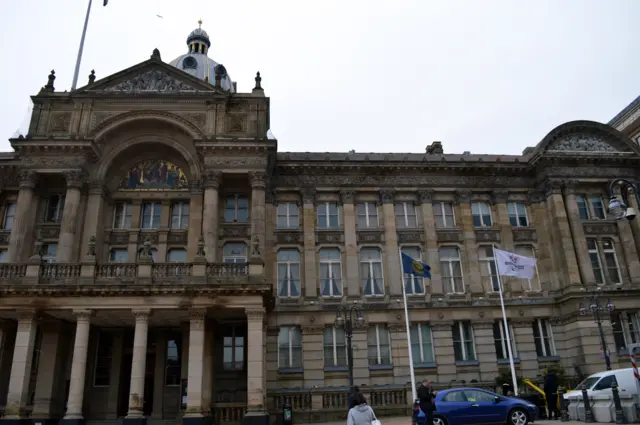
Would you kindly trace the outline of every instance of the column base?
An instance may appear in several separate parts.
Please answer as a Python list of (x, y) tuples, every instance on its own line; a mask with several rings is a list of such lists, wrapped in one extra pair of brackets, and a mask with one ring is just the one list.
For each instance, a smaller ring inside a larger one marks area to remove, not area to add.
[(122, 419), (122, 425), (147, 425), (147, 417), (143, 416), (141, 417), (126, 417)]
[(242, 421), (242, 425), (269, 425), (270, 418), (268, 413), (264, 412), (247, 412), (244, 416)]
[[(66, 419), (64, 418), (57, 421), (57, 425), (85, 425), (86, 423), (85, 419), (83, 418), (74, 418), (72, 419), (68, 418)], [(44, 425), (56, 425), (51, 419), (47, 420), (32, 419), (32, 425), (36, 425), (40, 422)]]
[(214, 421), (213, 422), (213, 417), (209, 416), (184, 416), (182, 419), (182, 425), (213, 425)]

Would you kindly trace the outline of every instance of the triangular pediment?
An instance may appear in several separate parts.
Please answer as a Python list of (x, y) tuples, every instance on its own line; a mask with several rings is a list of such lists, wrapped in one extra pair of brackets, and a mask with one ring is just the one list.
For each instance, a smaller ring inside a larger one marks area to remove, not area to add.
[(204, 91), (216, 92), (222, 90), (217, 90), (214, 86), (170, 65), (155, 59), (151, 59), (77, 89), (75, 93), (131, 94), (175, 94), (187, 92)]

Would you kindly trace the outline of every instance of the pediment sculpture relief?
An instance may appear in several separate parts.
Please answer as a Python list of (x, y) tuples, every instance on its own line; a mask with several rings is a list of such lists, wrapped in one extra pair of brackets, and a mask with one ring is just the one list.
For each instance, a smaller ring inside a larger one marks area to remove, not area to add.
[(547, 151), (583, 152), (632, 152), (628, 147), (621, 150), (600, 136), (581, 134), (574, 134), (563, 137), (555, 141), (548, 147)]
[(120, 186), (121, 190), (178, 190), (188, 188), (188, 182), (183, 170), (171, 162), (162, 160), (146, 160), (137, 164), (129, 170), (127, 174), (122, 180)]
[(171, 92), (190, 91), (197, 90), (197, 88), (160, 70), (154, 69), (140, 73), (133, 77), (112, 86), (104, 88), (103, 91), (108, 92), (122, 92), (126, 93), (139, 92)]

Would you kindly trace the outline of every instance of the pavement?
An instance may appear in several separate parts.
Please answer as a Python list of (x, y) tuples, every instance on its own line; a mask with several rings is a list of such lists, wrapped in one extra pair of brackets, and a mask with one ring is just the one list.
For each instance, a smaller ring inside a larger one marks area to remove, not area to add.
[[(382, 425), (411, 425), (411, 417), (388, 417), (386, 418), (380, 418)], [(564, 422), (557, 420), (539, 420), (535, 422), (535, 425), (584, 425), (586, 422), (576, 421), (572, 421)], [(347, 421), (340, 421), (338, 422), (330, 422), (322, 425), (345, 425)]]

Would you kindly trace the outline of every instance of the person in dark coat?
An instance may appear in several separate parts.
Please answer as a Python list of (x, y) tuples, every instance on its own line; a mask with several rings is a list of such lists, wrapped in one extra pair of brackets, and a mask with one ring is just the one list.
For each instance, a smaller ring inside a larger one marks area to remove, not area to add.
[(422, 384), (418, 389), (417, 394), (420, 404), (420, 408), (424, 413), (426, 418), (425, 425), (433, 425), (433, 413), (436, 407), (435, 404), (435, 397), (437, 393), (434, 391), (430, 385), (429, 380), (425, 379)]
[(348, 398), (348, 409), (350, 409), (358, 405), (357, 400), (356, 394), (360, 394), (359, 387), (357, 386), (353, 386), (350, 391)]
[(544, 391), (547, 403), (548, 419), (558, 419), (557, 399), (558, 397), (558, 385), (557, 378), (554, 372), (550, 370), (547, 370), (544, 378), (544, 382), (543, 391)]

